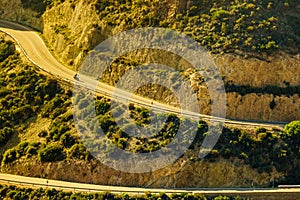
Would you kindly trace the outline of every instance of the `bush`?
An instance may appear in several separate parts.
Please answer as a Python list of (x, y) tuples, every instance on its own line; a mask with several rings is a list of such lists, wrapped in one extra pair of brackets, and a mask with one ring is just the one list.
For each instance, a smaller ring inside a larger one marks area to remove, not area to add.
[(0, 40), (0, 62), (4, 61), (5, 59), (9, 57), (9, 56), (14, 54), (15, 48), (14, 44), (10, 41), (8, 41)]
[(54, 162), (64, 160), (65, 156), (62, 146), (59, 145), (54, 143), (49, 145), (44, 148), (40, 149), (39, 154), (38, 152), (38, 156), (40, 160), (40, 161), (45, 162)]
[(58, 123), (52, 123), (50, 126), (49, 137), (55, 141), (59, 140), (63, 134), (70, 130), (70, 127), (65, 123), (60, 123), (60, 121), (55, 121)]
[(9, 149), (5, 152), (3, 156), (3, 160), (2, 160), (4, 164), (6, 164), (15, 160), (23, 156), (25, 156), (29, 157), (37, 154), (37, 151), (40, 145), (40, 143), (38, 142), (34, 143), (30, 143), (25, 141), (20, 143), (16, 146), (11, 149)]
[(300, 136), (300, 121), (293, 121), (291, 122), (284, 127), (284, 132), (285, 130), (286, 134), (292, 137), (296, 137)]
[(17, 159), (17, 153), (16, 149), (12, 148), (14, 149), (9, 149), (6, 151), (5, 152), (3, 155), (2, 163), (3, 162), (5, 164), (12, 162)]
[(13, 134), (14, 132), (15, 131), (11, 128), (6, 127), (0, 130), (0, 145), (2, 146), (6, 144)]
[(267, 129), (266, 131), (266, 128), (260, 127), (256, 129), (256, 133), (266, 133)]
[(15, 119), (15, 121), (22, 122), (26, 120), (34, 115), (34, 113), (33, 109), (31, 105), (25, 104), (27, 105), (25, 105), (14, 110), (12, 114), (13, 119)]
[(294, 121), (292, 122), (291, 122), (284, 127), (285, 137), (287, 137), (287, 143), (288, 143), (290, 148), (296, 153), (300, 155), (300, 121)]
[(69, 148), (74, 145), (76, 141), (74, 137), (68, 132), (64, 133), (60, 138), (60, 141), (65, 147)]
[(103, 115), (109, 111), (110, 105), (107, 101), (104, 100), (106, 99), (101, 99), (103, 100), (96, 100), (95, 102), (95, 106), (96, 114), (99, 115)]
[(86, 149), (83, 144), (75, 144), (70, 148), (69, 153), (69, 157), (74, 158), (80, 159), (82, 160), (87, 158), (89, 154), (89, 153)]

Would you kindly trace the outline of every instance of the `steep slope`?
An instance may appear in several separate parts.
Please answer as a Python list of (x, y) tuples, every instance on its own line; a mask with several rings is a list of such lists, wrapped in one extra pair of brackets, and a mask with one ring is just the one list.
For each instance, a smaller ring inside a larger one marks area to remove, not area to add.
[[(105, 6), (99, 10), (99, 16), (112, 26), (125, 30), (129, 28), (144, 26), (161, 26), (181, 31), (189, 35), (213, 53), (233, 53), (229, 55), (217, 56), (216, 61), (227, 86), (228, 96), (228, 117), (234, 118), (258, 120), (288, 121), (299, 118), (299, 85), (300, 81), (299, 72), (299, 56), (298, 52), (299, 36), (298, 24), (299, 20), (299, 3), (295, 1), (280, 2), (276, 1), (193, 1), (162, 2), (158, 5), (152, 6), (147, 2), (143, 8), (144, 16), (138, 15), (134, 3), (114, 4), (107, 1), (100, 1), (101, 3), (106, 2)], [(206, 92), (201, 87), (197, 88), (199, 92), (199, 99), (203, 98), (210, 99), (207, 95), (201, 95)], [(200, 102), (204, 108), (210, 107), (208, 103)], [(192, 85), (198, 85), (197, 80), (191, 80)], [(163, 99), (167, 99), (165, 95), (157, 94)], [(153, 91), (149, 90), (145, 95), (149, 96)], [(281, 52), (283, 51), (297, 54), (292, 55)], [(144, 55), (142, 60), (146, 61), (148, 56)], [(204, 113), (210, 113), (205, 108)], [(118, 70), (114, 70), (119, 76)], [(172, 60), (166, 61), (171, 64)], [(168, 11), (159, 12), (164, 9)]]
[[(100, 42), (112, 35), (131, 28), (150, 26), (158, 26), (175, 29), (193, 37), (210, 51), (219, 54), (213, 54), (227, 86), (228, 112), (227, 117), (250, 120), (283, 121), (288, 121), (299, 118), (299, 87), (300, 83), (299, 50), (299, 2), (292, 0), (281, 2), (272, 0), (268, 1), (254, 1), (250, 0), (233, 2), (220, 0), (208, 1), (179, 0), (175, 1), (124, 1), (96, 0), (57, 1), (53, 0), (47, 1), (35, 0), (34, 2), (26, 0), (2, 0), (0, 4), (0, 18), (21, 22), (31, 26), (43, 32), (43, 36), (57, 58), (66, 65), (74, 69), (78, 67), (88, 52)], [(118, 77), (120, 72), (130, 66), (116, 65), (111, 75)], [(168, 103), (174, 100), (167, 91), (157, 95), (161, 101), (168, 99)], [(149, 62), (148, 54), (140, 54), (130, 59)], [(199, 102), (203, 108), (203, 113), (209, 114), (209, 101)], [(148, 89), (143, 95), (149, 96), (152, 90)], [(273, 92), (276, 88), (282, 92)], [(210, 99), (205, 94), (203, 98)], [(201, 87), (195, 90), (202, 91)], [(260, 87), (262, 91), (255, 89)]]
[[(271, 185), (274, 178), (276, 183), (298, 183), (298, 176), (295, 176), (299, 167), (299, 122), (294, 122), (287, 126), (284, 131), (258, 128), (254, 130), (240, 130), (232, 128), (225, 128), (216, 146), (209, 156), (204, 159), (198, 159), (199, 148), (207, 131), (207, 123), (199, 121), (196, 139), (184, 155), (171, 165), (163, 169), (143, 174), (125, 173), (110, 168), (93, 158), (82, 142), (74, 126), (69, 86), (58, 84), (55, 80), (40, 73), (33, 67), (23, 62), (15, 51), (13, 43), (0, 40), (0, 93), (1, 121), (0, 126), (1, 152), (1, 172), (5, 172), (22, 175), (101, 184), (153, 187), (231, 187), (266, 186)], [(148, 140), (144, 138), (132, 137), (125, 133), (116, 125), (110, 109), (111, 100), (97, 96), (96, 103), (97, 118), (90, 121), (98, 120), (106, 135), (115, 145), (130, 152), (152, 152), (169, 143), (176, 134), (180, 118), (174, 115), (169, 115), (164, 128), (156, 135)], [(130, 112), (135, 122), (147, 126), (149, 113), (148, 109), (130, 105)], [(85, 113), (85, 99), (79, 99), (81, 103), (82, 112)], [(105, 151), (111, 154), (109, 146), (104, 145)]]

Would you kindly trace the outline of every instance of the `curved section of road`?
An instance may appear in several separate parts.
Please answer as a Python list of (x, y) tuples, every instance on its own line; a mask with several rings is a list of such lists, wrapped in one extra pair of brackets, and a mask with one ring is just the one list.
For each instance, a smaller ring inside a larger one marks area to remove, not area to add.
[(37, 32), (27, 27), (14, 23), (0, 20), (0, 30), (10, 35), (18, 44), (27, 57), (32, 63), (49, 73), (62, 78), (71, 80), (75, 72), (65, 67), (54, 58), (47, 48), (45, 44)]
[[(25, 26), (11, 22), (0, 20), (0, 31), (4, 32), (11, 36), (18, 44), (29, 60), (34, 64), (43, 70), (53, 75), (70, 83), (74, 83), (73, 77), (75, 74), (75, 72), (65, 67), (54, 58), (41, 38), (34, 30)], [(183, 111), (180, 109), (145, 98), (136, 95), (132, 95), (125, 91), (120, 90), (113, 87), (104, 83), (100, 83), (96, 80), (93, 80), (89, 77), (80, 76), (80, 80), (79, 85), (86, 88), (91, 89), (94, 91), (111, 98), (113, 97), (120, 101), (125, 102), (129, 101), (143, 106), (150, 107), (154, 110), (165, 112), (170, 112), (178, 114), (187, 117), (193, 118), (198, 120), (199, 118), (217, 122), (225, 122), (224, 119), (212, 116), (204, 115), (187, 111)], [(225, 123), (229, 124), (238, 125), (249, 126), (274, 127), (282, 127), (287, 123), (275, 122), (242, 121), (237, 120), (227, 119), (226, 118)], [(94, 89), (96, 84), (98, 86), (96, 90)], [(127, 99), (128, 95), (132, 98)]]

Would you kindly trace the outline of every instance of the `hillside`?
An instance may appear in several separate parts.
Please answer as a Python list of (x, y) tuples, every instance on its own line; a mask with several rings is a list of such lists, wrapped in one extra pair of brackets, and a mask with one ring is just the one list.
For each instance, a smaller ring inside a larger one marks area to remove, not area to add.
[[(292, 122), (282, 130), (271, 129), (267, 130), (262, 128), (241, 130), (230, 127), (224, 128), (223, 133), (213, 151), (204, 159), (198, 159), (199, 148), (207, 131), (207, 124), (202, 121), (198, 122), (197, 135), (195, 140), (186, 153), (173, 164), (163, 169), (143, 174), (125, 173), (110, 168), (93, 158), (82, 142), (74, 126), (71, 101), (71, 92), (69, 86), (60, 84), (51, 78), (43, 74), (37, 69), (24, 61), (12, 42), (1, 40), (0, 45), (0, 80), (1, 132), (1, 172), (30, 176), (81, 182), (115, 185), (154, 187), (246, 187), (252, 186), (269, 186), (273, 184), (273, 178), (275, 184), (291, 183), (298, 184), (299, 156), (299, 121)], [(148, 140), (142, 137), (131, 137), (117, 127), (110, 111), (111, 100), (101, 97), (97, 97), (96, 102), (97, 119), (90, 120), (98, 120), (107, 137), (120, 148), (132, 152), (153, 152), (170, 143), (176, 134), (179, 120), (187, 121), (179, 118), (175, 115), (169, 114), (164, 129)], [(129, 110), (136, 123), (147, 126), (149, 110), (132, 104)], [(103, 148), (108, 154), (112, 153), (109, 146), (104, 145), (96, 148)], [(85, 113), (85, 99), (81, 99), (82, 113)]]
[[(227, 117), (232, 118), (248, 120), (281, 121), (289, 121), (299, 119), (299, 87), (300, 83), (299, 50), (299, 2), (295, 0), (278, 1), (274, 0), (247, 0), (229, 1), (223, 0), (203, 1), (183, 0), (171, 1), (167, 0), (161, 1), (124, 1), (96, 0), (53, 1), (3, 0), (0, 4), (0, 18), (19, 22), (30, 26), (42, 32), (43, 36), (57, 58), (66, 65), (74, 69), (78, 68), (88, 52), (105, 39), (122, 31), (139, 27), (157, 26), (169, 28), (186, 33), (201, 44), (211, 52), (225, 82), (227, 93)], [(209, 114), (209, 97), (197, 80), (190, 79), (191, 83), (199, 86), (194, 89), (198, 92), (199, 98), (208, 99), (199, 103), (203, 114)], [(170, 104), (175, 100), (162, 88), (158, 88), (161, 92), (152, 97)], [(149, 62), (149, 54), (134, 54), (127, 63), (140, 63)], [(128, 69), (130, 65), (125, 66), (117, 63), (112, 70), (111, 76), (119, 77), (124, 69)], [(148, 96), (154, 91), (149, 88), (142, 95)]]
[[(251, 0), (233, 2), (224, 0), (202, 1), (188, 1), (184, 0), (172, 1), (144, 1), (143, 3), (138, 1), (123, 1), (118, 2), (107, 0), (95, 0), (87, 2), (81, 1), (67, 1), (51, 0), (45, 1), (37, 0), (33, 1), (23, 0), (17, 1), (2, 1), (2, 14), (4, 18), (8, 18), (28, 24), (44, 32), (48, 39), (60, 37), (62, 41), (57, 41), (54, 45), (55, 49), (59, 52), (58, 45), (64, 46), (73, 44), (83, 50), (89, 49), (106, 37), (115, 33), (133, 28), (149, 26), (155, 26), (166, 27), (182, 31), (190, 35), (208, 49), (214, 52), (226, 52), (239, 51), (252, 52), (255, 54), (270, 50), (279, 49), (291, 53), (298, 53), (299, 49), (299, 2), (292, 0), (281, 2), (270, 0), (261, 0), (257, 1)], [(20, 10), (15, 10), (15, 14), (4, 8), (8, 7), (14, 4), (20, 6)], [(102, 37), (91, 37), (102, 32)], [(80, 42), (84, 42), (82, 36), (87, 41), (80, 47)], [(79, 23), (84, 21), (87, 23)]]
[[(213, 0), (209, 1), (187, 0), (139, 1), (87, 0), (0, 0), (0, 18), (28, 25), (39, 31), (54, 55), (69, 68), (77, 69), (85, 57), (94, 47), (107, 38), (122, 31), (139, 27), (159, 26), (183, 32), (204, 46), (211, 54), (219, 68), (225, 84), (227, 95), (227, 118), (251, 120), (282, 121), (288, 122), (300, 119), (300, 58), (299, 1), (295, 0), (278, 1), (274, 0)], [(254, 129), (225, 127), (223, 133), (213, 151), (204, 159), (198, 159), (199, 148), (207, 132), (207, 125), (204, 121), (197, 122), (197, 137), (186, 153), (173, 164), (163, 169), (144, 174), (125, 173), (110, 168), (96, 160), (82, 143), (74, 124), (71, 103), (72, 87), (58, 82), (48, 75), (41, 72), (27, 61), (14, 43), (9, 41), (1, 34), (0, 45), (0, 138), (1, 172), (31, 176), (100, 184), (152, 187), (265, 187), (280, 184), (299, 184), (300, 153), (299, 121), (292, 122), (282, 130), (258, 128)], [(164, 128), (156, 135), (148, 140), (142, 137), (131, 137), (117, 126), (110, 110), (111, 100), (100, 96), (96, 98), (97, 119), (91, 119), (92, 122), (98, 120), (106, 135), (119, 148), (132, 152), (153, 152), (170, 143), (176, 133), (180, 119), (177, 115), (168, 115)], [(153, 50), (150, 55), (142, 51), (134, 52), (121, 58), (110, 65), (110, 71), (102, 80), (112, 85), (131, 67), (154, 60), (163, 62), (171, 66), (181, 61), (179, 57), (161, 58), (161, 52)], [(204, 114), (210, 114), (210, 104), (208, 91), (186, 62), (183, 66), (182, 74), (191, 82), (200, 99), (207, 99), (200, 102)], [(167, 89), (158, 86), (140, 89), (137, 93), (171, 104), (176, 101)], [(137, 124), (145, 126), (149, 123), (149, 109), (134, 105), (130, 105), (130, 114)], [(97, 147), (110, 153), (109, 145)], [(84, 112), (85, 98), (81, 103)]]
[[(125, 30), (139, 27), (156, 26), (165, 27), (184, 32), (189, 35), (209, 50), (213, 52), (224, 53), (234, 52), (256, 57), (261, 57), (263, 53), (272, 52), (279, 50), (294, 54), (299, 52), (299, 2), (294, 0), (279, 1), (271, 0), (247, 0), (229, 1), (223, 0), (201, 1), (189, 1), (185, 0), (171, 1), (122, 1), (101, 0), (83, 1), (67, 1), (51, 0), (45, 1), (37, 0), (33, 1), (23, 0), (5, 1), (1, 1), (1, 18), (17, 21), (27, 24), (43, 32), (46, 39), (56, 52), (60, 54), (63, 62), (78, 60), (82, 59), (81, 55), (93, 48), (105, 38)], [(19, 9), (11, 9), (15, 6)]]

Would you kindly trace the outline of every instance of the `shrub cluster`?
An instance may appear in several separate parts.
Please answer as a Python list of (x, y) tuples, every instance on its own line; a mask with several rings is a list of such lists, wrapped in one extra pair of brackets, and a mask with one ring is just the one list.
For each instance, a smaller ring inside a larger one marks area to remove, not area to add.
[(25, 142), (21, 142), (16, 146), (12, 148), (7, 150), (3, 155), (2, 163), (5, 164), (12, 162), (24, 156), (27, 158), (36, 155), (40, 146), (40, 144), (39, 142), (33, 143)]
[[(73, 115), (65, 112), (70, 108), (71, 100), (71, 92), (61, 88), (56, 80), (48, 78), (43, 75), (36, 72), (35, 68), (22, 62), (17, 53), (14, 52), (14, 44), (0, 39), (0, 56), (1, 58), (0, 65), (0, 142), (2, 149), (13, 135), (22, 132), (26, 128), (24, 124), (32, 118), (37, 117), (40, 112), (42, 117), (53, 119), (61, 115), (59, 123), (54, 120), (50, 130), (48, 131), (43, 131), (38, 135), (47, 137), (50, 141), (55, 142), (60, 141), (63, 146), (70, 147), (75, 144), (75, 140), (72, 135), (68, 132), (69, 128), (68, 126)], [(17, 146), (7, 150), (1, 155), (3, 165), (12, 162), (22, 157), (29, 157), (39, 154), (40, 161), (56, 161), (64, 158), (62, 150), (54, 145), (42, 145), (39, 143), (20, 142)]]
[(208, 160), (214, 160), (219, 157), (222, 157), (226, 159), (237, 158), (241, 159), (259, 172), (271, 172), (273, 167), (275, 167), (277, 171), (287, 174), (284, 180), (277, 180), (277, 182), (284, 183), (295, 184), (299, 184), (299, 176), (295, 175), (300, 167), (299, 163), (300, 157), (300, 121), (293, 121), (285, 126), (284, 131), (280, 132), (272, 132), (262, 128), (258, 128), (255, 133), (251, 134), (245, 132), (237, 129), (232, 129), (224, 128), (223, 132), (213, 150), (207, 158)]
[[(237, 129), (224, 128), (222, 133), (214, 149), (206, 159), (209, 161), (214, 161), (221, 157), (228, 159), (239, 159), (244, 161), (248, 165), (260, 172), (266, 172), (270, 173), (274, 168), (278, 171), (288, 175), (284, 180), (276, 180), (281, 182), (298, 183), (297, 179), (292, 177), (290, 174), (294, 174), (298, 169), (300, 142), (298, 130), (299, 122), (293, 122), (286, 126), (285, 131), (270, 131), (263, 128), (259, 128), (254, 132), (245, 131)], [(143, 132), (135, 131), (136, 136), (128, 135), (126, 130), (132, 130), (131, 124), (126, 125), (121, 128), (117, 125), (118, 116), (122, 114), (122, 110), (127, 108), (115, 107), (113, 111), (110, 110), (110, 102), (103, 99), (98, 99), (103, 106), (98, 107), (97, 118), (93, 119), (88, 115), (85, 116), (91, 120), (90, 126), (91, 130), (99, 130), (94, 126), (97, 121), (106, 135), (116, 146), (125, 150), (133, 152), (153, 152), (167, 146), (171, 141), (175, 139), (179, 126), (183, 128), (194, 122), (180, 118), (173, 114), (165, 115), (158, 115), (158, 117), (165, 117), (165, 122), (162, 127), (158, 130), (153, 127), (149, 123), (149, 110), (130, 104), (127, 112), (134, 121), (137, 126), (146, 127), (150, 133), (156, 133), (151, 137), (144, 137)], [(197, 135), (190, 149), (199, 148), (208, 132), (208, 125), (203, 121), (199, 121), (198, 126)], [(107, 144), (100, 145), (92, 144), (89, 146), (95, 146), (94, 151), (106, 151), (109, 155), (111, 146)], [(89, 113), (89, 107), (82, 107), (81, 112), (84, 114)], [(181, 137), (183, 143), (186, 137)], [(114, 118), (111, 116), (114, 111)], [(99, 101), (96, 105), (100, 105)], [(104, 112), (102, 108), (106, 108)]]
[(52, 144), (50, 144), (45, 147), (40, 149), (38, 155), (40, 161), (45, 162), (54, 162), (63, 160), (65, 158), (65, 154), (63, 152), (63, 147), (61, 145), (54, 143)]
[(251, 53), (269, 52), (278, 49), (285, 50), (289, 52), (296, 52), (299, 50), (300, 34), (299, 24), (300, 18), (298, 14), (299, 4), (297, 1), (289, 0), (285, 1), (269, 0), (243, 0), (231, 1), (227, 0), (223, 1), (218, 0), (204, 1), (195, 1), (189, 2), (193, 5), (189, 9), (175, 10), (171, 18), (166, 10), (172, 10), (167, 1), (146, 1), (142, 2), (137, 0), (131, 1), (123, 1), (99, 0), (95, 6), (100, 18), (110, 26), (116, 27), (120, 30), (124, 30), (141, 27), (155, 26), (165, 27), (180, 31), (189, 35), (212, 52), (216, 53), (231, 52), (238, 50)]
[(185, 200), (238, 200), (246, 199), (241, 197), (211, 196), (207, 196), (200, 194), (190, 194), (186, 193), (167, 195), (164, 193), (156, 194), (152, 194), (148, 192), (144, 194), (134, 195), (130, 195), (126, 193), (119, 194), (115, 194), (108, 192), (97, 193), (75, 192), (65, 191), (53, 189), (45, 189), (41, 188), (37, 189), (19, 187), (12, 185), (9, 186), (5, 185), (0, 185), (0, 197), (3, 199), (18, 199), (22, 200), (37, 199), (65, 200), (69, 199), (74, 200), (118, 200), (144, 200), (148, 199), (153, 200)]

